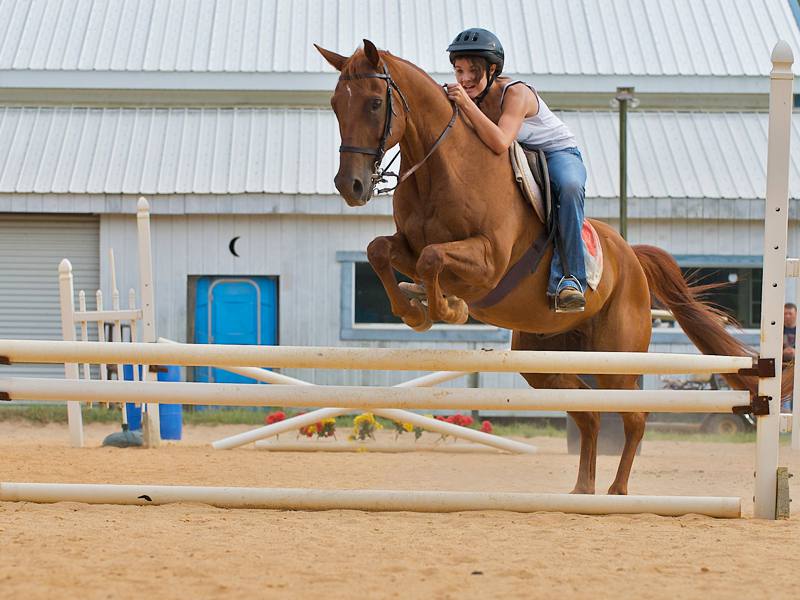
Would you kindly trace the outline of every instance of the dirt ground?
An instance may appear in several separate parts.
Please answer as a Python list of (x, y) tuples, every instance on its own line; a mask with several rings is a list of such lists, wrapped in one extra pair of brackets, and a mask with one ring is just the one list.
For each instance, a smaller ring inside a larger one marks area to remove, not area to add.
[[(723, 598), (796, 598), (797, 563), (800, 552), (800, 516), (787, 521), (719, 520), (704, 517), (604, 516), (486, 512), (445, 514), (231, 510), (188, 504), (148, 507), (63, 504), (0, 503), (0, 598), (329, 598)], [(68, 449), (66, 427), (0, 423), (0, 481), (176, 484), (287, 487), (567, 492), (574, 482), (578, 458), (567, 455), (565, 439), (530, 439), (541, 451), (536, 455), (412, 453), (408, 454), (270, 453), (252, 448), (214, 452), (207, 443), (248, 428), (230, 426), (185, 428), (183, 442), (154, 450), (100, 448), (100, 440), (115, 427), (95, 424), (86, 430), (90, 449)], [(753, 446), (746, 444), (646, 441), (631, 479), (631, 493), (742, 496), (746, 515), (752, 514)], [(617, 458), (602, 456), (597, 467), (600, 491), (613, 479)], [(800, 455), (782, 447), (781, 464), (800, 472)], [(800, 498), (800, 476), (792, 479), (792, 495)]]

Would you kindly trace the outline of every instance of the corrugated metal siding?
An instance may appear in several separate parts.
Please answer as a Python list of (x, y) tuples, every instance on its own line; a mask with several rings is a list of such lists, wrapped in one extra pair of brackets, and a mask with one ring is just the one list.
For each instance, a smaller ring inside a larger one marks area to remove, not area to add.
[(157, 194), (185, 193), (220, 194), (265, 192), (291, 194), (334, 193), (332, 181), (338, 158), (338, 128), (332, 111), (319, 109), (104, 109), (82, 108), (7, 108), (0, 111), (0, 188), (12, 192), (102, 193)]
[[(0, 111), (0, 193), (177, 194), (233, 194), (260, 193), (338, 195), (332, 183), (338, 164), (339, 131), (333, 112), (323, 109), (256, 108), (238, 109), (143, 109), (31, 108), (7, 107)], [(767, 115), (763, 113), (638, 112), (629, 115), (629, 194), (634, 198), (762, 198), (765, 192)], [(616, 198), (618, 194), (618, 128), (616, 112), (564, 112), (559, 114), (579, 138), (588, 170), (587, 197)], [(800, 198), (800, 146), (792, 147), (790, 196)], [(793, 135), (800, 140), (800, 114), (793, 119)]]
[[(94, 307), (94, 294), (99, 286), (99, 219), (94, 217), (62, 216), (56, 218), (45, 216), (0, 214), (0, 337), (28, 339), (62, 339), (58, 281), (58, 266), (63, 258), (68, 258), (73, 266), (77, 307), (79, 290), (86, 290), (90, 309)], [(14, 365), (0, 368), (5, 375), (64, 376), (63, 365)]]
[(505, 43), (508, 59), (507, 72), (532, 74), (629, 75), (766, 75), (770, 69), (768, 55), (778, 38), (786, 39), (796, 51), (800, 48), (800, 35), (787, 0), (494, 0), (488, 3), (477, 0), (416, 1), (394, 0), (112, 0), (103, 3), (91, 0), (1, 0), (0, 11), (0, 69), (41, 70), (200, 72), (283, 72), (316, 73), (330, 70), (313, 48), (312, 42), (348, 54), (366, 37), (430, 71), (445, 73), (451, 71), (444, 49), (459, 30), (478, 25), (495, 31)]

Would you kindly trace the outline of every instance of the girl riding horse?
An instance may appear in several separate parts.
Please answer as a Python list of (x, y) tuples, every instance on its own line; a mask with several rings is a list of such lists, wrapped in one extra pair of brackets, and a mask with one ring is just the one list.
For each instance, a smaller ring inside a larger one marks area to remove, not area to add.
[(527, 83), (501, 76), (505, 57), (503, 48), (497, 36), (484, 29), (472, 28), (459, 33), (447, 49), (458, 82), (447, 85), (448, 96), (469, 120), (481, 141), (496, 154), (504, 156), (515, 139), (526, 149), (541, 150), (545, 153), (551, 185), (555, 195), (556, 219), (560, 241), (554, 247), (547, 292), (557, 312), (583, 312), (585, 305), (584, 294), (587, 288), (583, 243), (581, 233), (584, 217), (584, 191), (586, 172), (575, 136)]

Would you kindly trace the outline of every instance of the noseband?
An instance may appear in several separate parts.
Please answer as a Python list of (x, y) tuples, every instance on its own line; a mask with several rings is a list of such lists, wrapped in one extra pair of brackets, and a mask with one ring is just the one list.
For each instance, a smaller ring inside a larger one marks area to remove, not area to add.
[[(340, 144), (339, 153), (346, 152), (364, 154), (375, 157), (371, 176), (370, 195), (391, 191), (417, 170), (433, 153), (446, 136), (454, 124), (458, 115), (458, 108), (456, 104), (451, 102), (453, 109), (452, 118), (424, 158), (401, 175), (393, 173), (388, 170), (399, 155), (399, 151), (385, 168), (381, 170), (380, 165), (386, 153), (386, 143), (392, 132), (392, 119), (398, 115), (395, 111), (393, 90), (396, 91), (401, 100), (406, 113), (410, 113), (410, 108), (403, 93), (391, 77), (384, 63), (382, 73), (357, 73), (339, 76), (339, 81), (366, 79), (381, 79), (387, 82), (386, 101), (386, 109), (383, 132), (377, 148), (372, 148)], [(397, 178), (397, 182), (392, 188), (375, 189), (378, 183), (386, 183), (386, 176)]]

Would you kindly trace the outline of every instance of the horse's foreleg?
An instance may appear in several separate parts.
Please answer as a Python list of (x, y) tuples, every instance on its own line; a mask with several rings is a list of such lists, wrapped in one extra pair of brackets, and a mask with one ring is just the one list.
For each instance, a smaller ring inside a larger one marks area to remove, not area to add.
[(453, 296), (446, 297), (440, 285), (440, 276), (443, 271), (467, 284), (482, 285), (494, 275), (494, 269), (486, 237), (473, 237), (467, 239), (453, 242), (429, 245), (423, 249), (416, 264), (416, 270), (424, 284), (427, 292), (428, 307), (431, 320), (459, 324), (466, 322), (469, 316), (467, 305), (464, 301)]
[(394, 272), (394, 268), (416, 280), (415, 259), (411, 254), (404, 237), (400, 233), (393, 236), (382, 236), (374, 239), (367, 248), (368, 261), (381, 281), (390, 301), (392, 313), (403, 320), (403, 322), (417, 331), (425, 331), (431, 327), (431, 320), (425, 307), (416, 299), (409, 300), (399, 287)]

